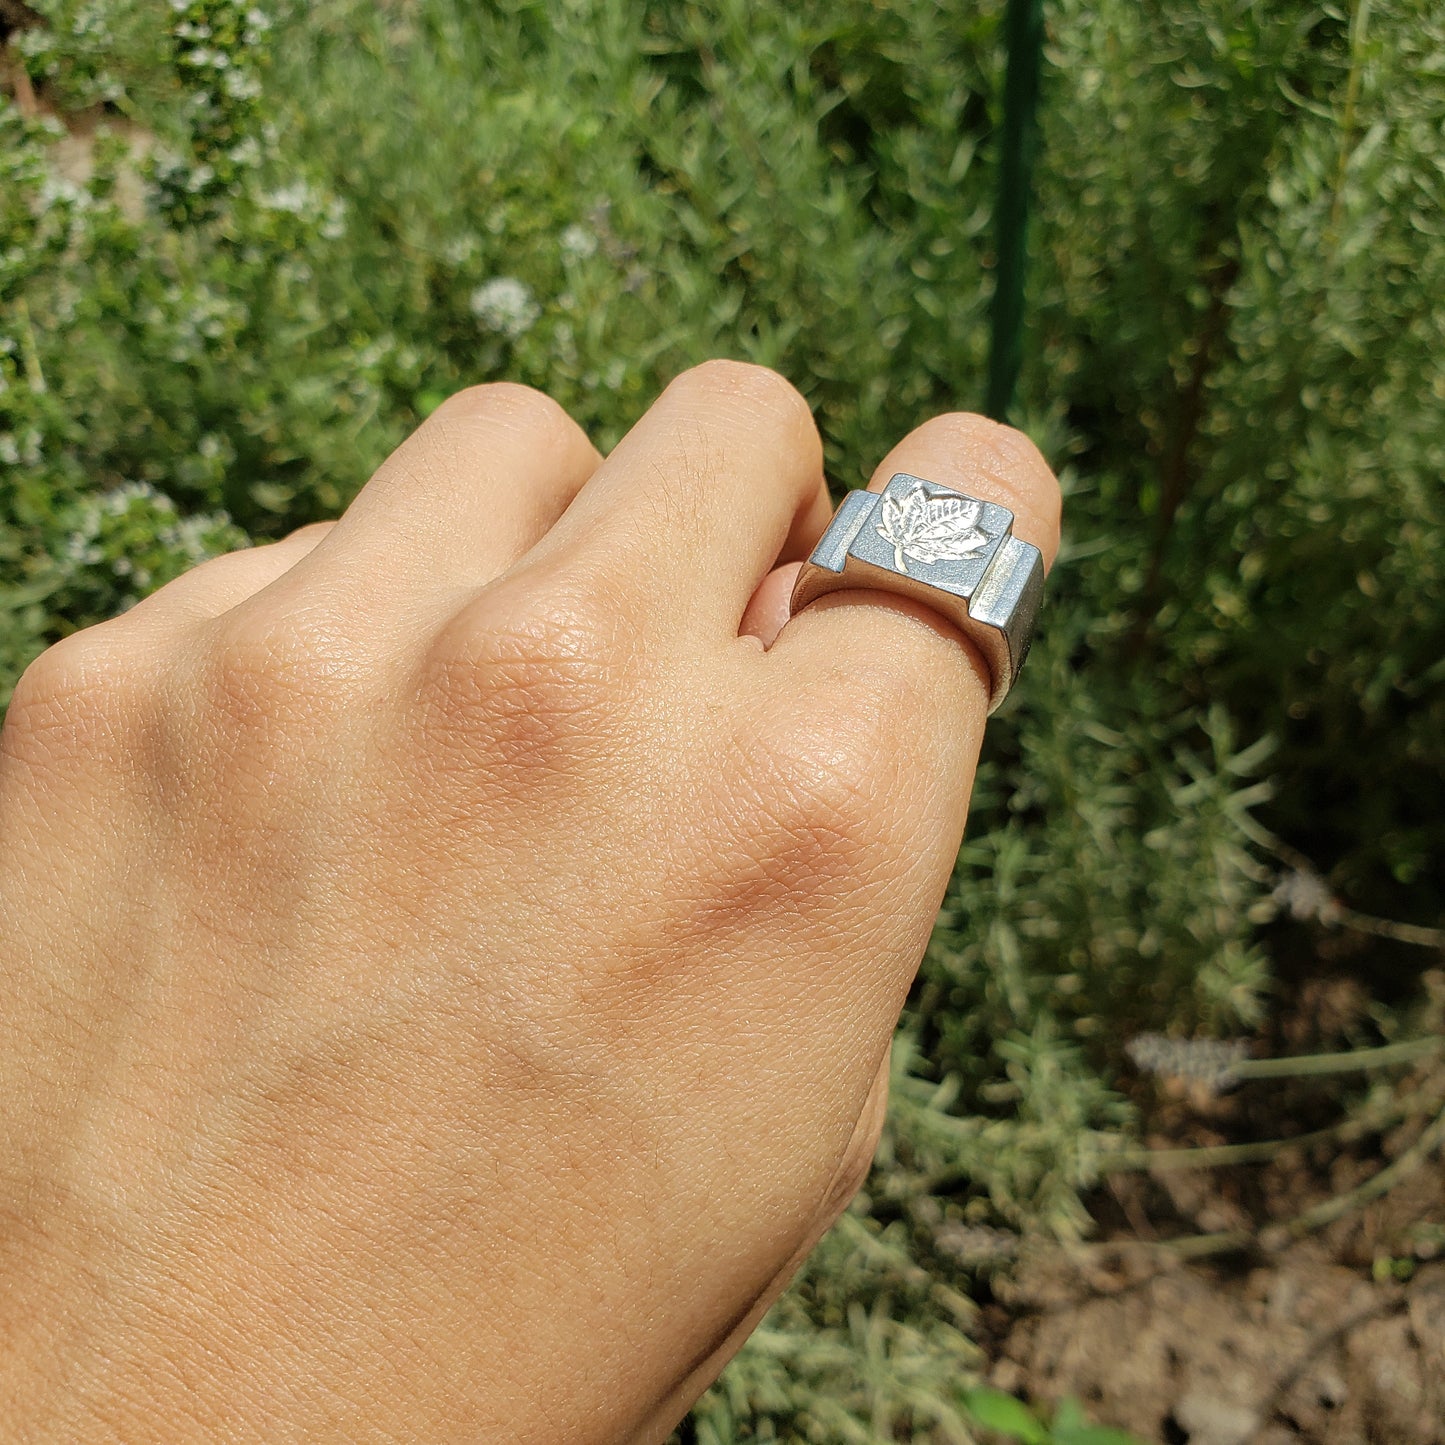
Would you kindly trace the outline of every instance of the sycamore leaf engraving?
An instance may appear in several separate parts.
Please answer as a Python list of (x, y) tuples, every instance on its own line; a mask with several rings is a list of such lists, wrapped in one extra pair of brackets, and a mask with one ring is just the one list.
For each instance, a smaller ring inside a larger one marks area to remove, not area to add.
[(874, 530), (894, 547), (896, 569), (907, 573), (906, 558), (930, 564), (945, 560), (957, 560), (973, 555), (988, 544), (989, 538), (977, 525), (982, 509), (982, 503), (962, 497), (929, 497), (922, 484), (916, 484), (899, 502), (893, 495), (884, 496), (882, 504), (882, 520)]

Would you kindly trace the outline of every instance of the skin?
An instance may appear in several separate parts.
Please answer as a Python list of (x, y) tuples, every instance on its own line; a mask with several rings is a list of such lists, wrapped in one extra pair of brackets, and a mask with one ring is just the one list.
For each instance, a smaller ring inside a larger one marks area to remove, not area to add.
[[(957, 853), (983, 725), (988, 674), (957, 629), (924, 607), (881, 592), (840, 592), (785, 620), (792, 577), (831, 514), (812, 416), (788, 382), (759, 367), (714, 361), (679, 376), (605, 461), (555, 402), (518, 385), (478, 386), (447, 401), (380, 469), (340, 519), (198, 567), (120, 617), (55, 645), (24, 674), (0, 740), (0, 1440), (17, 1441), (660, 1442), (730, 1357), (864, 1179), (883, 1119), (888, 1044)], [(973, 415), (932, 418), (883, 458), (871, 485), (908, 470), (1012, 507), (1018, 534), (1054, 555), (1060, 498), (1050, 471), (1025, 437)]]

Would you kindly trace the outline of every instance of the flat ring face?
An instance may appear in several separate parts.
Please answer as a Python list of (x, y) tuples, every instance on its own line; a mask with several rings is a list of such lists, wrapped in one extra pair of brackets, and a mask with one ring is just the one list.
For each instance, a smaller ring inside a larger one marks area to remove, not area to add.
[(1042, 592), (1043, 570), (1040, 550), (1012, 536), (1014, 514), (1007, 508), (909, 474), (899, 473), (878, 493), (857, 490), (847, 495), (798, 577), (790, 602), (793, 615), (823, 593), (844, 588), (869, 587), (896, 592), (925, 602), (958, 626), (983, 653), (993, 678), (988, 712), (996, 710), (1016, 678), (1027, 653)]

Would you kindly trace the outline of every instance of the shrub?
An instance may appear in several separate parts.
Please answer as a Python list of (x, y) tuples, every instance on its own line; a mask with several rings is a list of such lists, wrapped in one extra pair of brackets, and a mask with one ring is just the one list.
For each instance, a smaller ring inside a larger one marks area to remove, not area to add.
[[(1444, 19), (1426, 0), (1312, 9), (1242, 0), (1153, 6), (1052, 0), (1022, 422), (1061, 469), (1069, 494), (1066, 543), (1026, 681), (992, 727), (967, 840), (895, 1049), (893, 1110), (872, 1182), (699, 1411), (692, 1428), (705, 1441), (968, 1439), (973, 1285), (1032, 1232), (1069, 1235), (1087, 1227), (1079, 1196), (1132, 1118), (1117, 1088), (1130, 1034), (1235, 1035), (1267, 1016), (1275, 974), (1266, 824), (1305, 851), (1355, 904), (1427, 922), (1439, 917), (1445, 858), (1445, 548), (1444, 311)], [(0, 684), (54, 638), (117, 611), (203, 556), (337, 512), (392, 445), (453, 388), (500, 375), (546, 387), (608, 446), (680, 366), (722, 352), (777, 365), (814, 404), (836, 483), (857, 486), (894, 439), (931, 411), (976, 405), (983, 394), (1001, 5), (851, 0), (719, 5), (332, 0), (314, 6), (173, 2), (164, 28), (141, 0), (47, 0), (12, 48), (77, 134), (0, 102)], [(1380, 945), (1394, 1005), (1409, 1005), (1410, 967)]]

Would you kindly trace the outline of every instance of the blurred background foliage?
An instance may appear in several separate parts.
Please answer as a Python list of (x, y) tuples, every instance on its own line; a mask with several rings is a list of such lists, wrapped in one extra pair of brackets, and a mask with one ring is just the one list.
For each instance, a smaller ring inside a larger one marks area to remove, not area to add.
[[(1102, 1161), (1136, 1134), (1141, 1102), (1123, 1048), (1136, 1035), (1249, 1039), (1268, 1052), (1291, 993), (1320, 970), (1348, 973), (1368, 997), (1333, 1046), (1380, 1045), (1418, 1029), (1424, 951), (1395, 937), (1338, 943), (1339, 909), (1438, 926), (1445, 900), (1445, 11), (1432, 1), (1049, 0), (1026, 356), (1017, 418), (1060, 470), (1068, 493), (1066, 542), (1029, 672), (991, 732), (968, 838), (895, 1050), (893, 1111), (872, 1181), (688, 1427), (702, 1440), (969, 1440), (976, 1299), (1023, 1241), (1081, 1233)], [(54, 638), (115, 613), (201, 558), (338, 512), (393, 445), (452, 389), (503, 376), (545, 387), (608, 447), (678, 368), (719, 353), (777, 366), (813, 403), (837, 488), (860, 485), (892, 441), (931, 412), (982, 404), (987, 346), (1002, 0), (721, 0), (706, 6), (675, 0), (195, 0), (6, 0), (7, 74), (0, 115), (0, 687)]]

